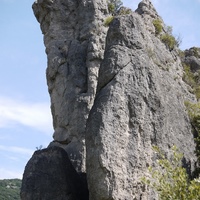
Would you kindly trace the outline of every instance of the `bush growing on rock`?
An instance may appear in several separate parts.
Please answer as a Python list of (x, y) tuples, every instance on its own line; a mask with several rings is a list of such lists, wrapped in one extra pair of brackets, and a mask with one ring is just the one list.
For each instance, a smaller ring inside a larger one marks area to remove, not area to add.
[(188, 112), (189, 117), (195, 133), (194, 132), (195, 138), (196, 148), (195, 153), (197, 157), (197, 167), (194, 173), (194, 176), (200, 176), (200, 102), (196, 103), (193, 103), (186, 101), (185, 104), (186, 107)]
[(106, 18), (104, 22), (104, 26), (109, 26), (112, 21), (113, 21), (114, 17), (112, 16), (110, 16)]
[(123, 4), (121, 0), (107, 0), (108, 6), (108, 10), (111, 15), (112, 16), (109, 16), (105, 19), (104, 24), (104, 26), (109, 26), (112, 21), (113, 21), (115, 15), (116, 16), (121, 15), (125, 15), (130, 14), (132, 10), (128, 8), (122, 6)]
[(170, 26), (166, 26), (165, 29), (166, 29), (166, 33), (162, 35), (161, 36), (160, 38), (161, 40), (171, 52), (175, 47), (176, 46), (178, 47), (181, 43), (181, 39), (179, 35), (176, 39), (172, 34), (172, 27)]
[(162, 28), (162, 22), (158, 19), (157, 19), (153, 21), (153, 24), (155, 28), (155, 31), (156, 35), (160, 34), (162, 30), (163, 26)]
[(186, 169), (181, 166), (181, 161), (183, 158), (183, 154), (180, 153), (175, 146), (171, 149), (173, 153), (173, 154), (172, 158), (170, 160), (165, 157), (158, 147), (154, 147), (154, 151), (157, 153), (160, 158), (160, 159), (156, 160), (158, 161), (158, 169), (154, 169), (153, 167), (149, 167), (150, 179), (148, 179), (145, 177), (142, 178), (142, 182), (147, 185), (149, 186), (157, 192), (160, 200), (195, 200), (200, 199), (200, 177), (199, 179), (189, 180), (188, 174), (186, 173)]
[(167, 33), (167, 34), (162, 35), (161, 37), (161, 41), (165, 44), (168, 49), (169, 47), (169, 50), (173, 50), (176, 44), (176, 40), (175, 40), (174, 36), (171, 35)]
[(183, 79), (185, 82), (191, 86), (193, 91), (192, 91), (196, 96), (196, 97), (199, 101), (200, 97), (200, 84), (199, 86), (200, 80), (200, 71), (198, 71), (194, 73), (191, 70), (189, 65), (183, 63), (184, 74)]
[(120, 7), (119, 11), (118, 9), (117, 15), (127, 15), (131, 13), (133, 11), (129, 8), (128, 8), (121, 6), (123, 7)]

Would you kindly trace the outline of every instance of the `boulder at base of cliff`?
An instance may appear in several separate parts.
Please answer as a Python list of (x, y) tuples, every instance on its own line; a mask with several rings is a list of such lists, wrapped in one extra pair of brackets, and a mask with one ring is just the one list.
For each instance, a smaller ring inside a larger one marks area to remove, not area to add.
[(70, 161), (66, 152), (62, 148), (58, 147), (51, 147), (46, 149), (36, 151), (31, 158), (27, 164), (24, 172), (23, 177), (21, 191), (21, 199), (24, 200), (88, 200), (88, 192), (86, 186), (79, 175), (75, 170)]

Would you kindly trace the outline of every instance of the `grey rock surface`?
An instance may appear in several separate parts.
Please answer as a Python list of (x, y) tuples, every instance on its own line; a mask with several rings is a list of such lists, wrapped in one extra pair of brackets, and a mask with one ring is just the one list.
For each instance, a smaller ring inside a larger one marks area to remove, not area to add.
[(146, 27), (145, 27), (147, 31), (149, 31), (151, 33), (155, 33), (155, 28), (152, 22), (153, 20), (158, 19), (162, 22), (163, 22), (161, 17), (158, 14), (156, 10), (151, 2), (152, 1), (146, 0), (142, 0), (138, 5), (138, 7), (135, 12), (139, 14), (143, 19), (144, 24), (145, 22)]
[[(52, 153), (52, 160), (48, 166), (56, 172), (70, 165), (67, 157), (67, 164), (63, 162), (64, 155), (60, 160), (60, 154), (48, 149), (64, 149), (68, 154), (73, 165), (78, 172), (87, 172), (90, 200), (150, 200), (157, 199), (157, 195), (152, 191), (141, 184), (141, 177), (148, 175), (148, 166), (155, 165), (156, 156), (152, 150), (152, 145), (158, 145), (168, 156), (170, 147), (176, 145), (184, 155), (186, 162), (191, 164), (191, 170), (196, 159), (194, 155), (195, 145), (191, 126), (184, 103), (185, 100), (196, 102), (194, 95), (189, 92), (186, 84), (182, 79), (184, 73), (177, 49), (169, 50), (156, 34), (153, 20), (157, 19), (162, 20), (149, 0), (143, 0), (136, 11), (129, 14), (116, 17), (110, 25), (109, 29), (103, 25), (108, 13), (106, 0), (37, 0), (33, 6), (34, 13), (40, 24), (44, 39), (48, 61), (47, 74), (47, 82), (50, 95), (54, 129), (54, 140), (44, 152), (36, 153), (27, 166), (24, 175), (24, 184), (30, 189), (22, 190), (22, 197), (27, 200), (32, 186), (38, 195), (47, 189), (38, 182), (36, 176), (41, 168), (33, 159), (45, 158), (47, 150), (48, 158)], [(54, 192), (56, 195), (65, 191), (71, 191), (67, 185), (66, 180), (71, 180), (71, 175), (67, 172), (65, 179), (58, 177), (61, 189), (57, 190), (57, 185)], [(80, 183), (79, 178), (73, 184), (72, 191), (79, 191), (75, 185)], [(188, 60), (193, 56), (192, 50), (188, 54)], [(46, 166), (47, 161), (43, 159), (42, 163), (42, 167)], [(55, 166), (51, 165), (54, 159), (58, 161)], [(53, 178), (46, 179), (51, 183), (57, 175)], [(73, 176), (77, 177), (76, 173), (72, 172)], [(59, 199), (65, 198), (65, 193)]]
[(34, 13), (40, 24), (44, 39), (48, 61), (47, 76), (48, 89), (51, 97), (51, 108), (53, 117), (54, 135), (54, 145), (57, 144), (64, 147), (73, 163), (77, 171), (85, 171), (85, 126), (87, 118), (93, 102), (96, 91), (97, 80), (100, 63), (103, 58), (107, 28), (103, 26), (105, 17), (107, 14), (107, 4), (106, 0), (95, 0), (91, 1), (87, 0), (38, 0), (33, 5)]
[(158, 145), (168, 156), (169, 152), (169, 148), (175, 145), (183, 152), (187, 162), (193, 166), (196, 159), (194, 155), (195, 145), (190, 122), (184, 104), (185, 100), (195, 101), (195, 97), (187, 91), (187, 87), (182, 79), (183, 71), (180, 58), (175, 50), (170, 52), (155, 34), (152, 24), (152, 20), (157, 16), (155, 12), (153, 15), (154, 8), (145, 13), (141, 9), (151, 8), (150, 1), (143, 1), (141, 5), (140, 12), (135, 12), (129, 15), (118, 17), (111, 23), (108, 33), (106, 42), (105, 57), (101, 64), (96, 97), (87, 122), (86, 137), (87, 173), (90, 195), (90, 200), (148, 200), (157, 199), (157, 195), (141, 184), (141, 177), (148, 175), (148, 166), (155, 164), (156, 156), (152, 150), (152, 145)]
[(36, 151), (31, 158), (27, 164), (24, 172), (23, 177), (21, 191), (21, 199), (24, 200), (88, 200), (88, 194), (87, 185), (81, 177), (76, 171), (71, 163), (65, 150), (59, 147), (52, 147), (45, 149)]

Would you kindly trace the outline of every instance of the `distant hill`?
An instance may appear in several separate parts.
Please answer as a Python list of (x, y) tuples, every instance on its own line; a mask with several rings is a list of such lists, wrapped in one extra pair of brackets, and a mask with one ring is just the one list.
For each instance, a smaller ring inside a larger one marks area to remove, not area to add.
[(0, 200), (20, 200), (20, 194), (21, 180), (19, 179), (3, 179), (5, 180), (0, 180)]

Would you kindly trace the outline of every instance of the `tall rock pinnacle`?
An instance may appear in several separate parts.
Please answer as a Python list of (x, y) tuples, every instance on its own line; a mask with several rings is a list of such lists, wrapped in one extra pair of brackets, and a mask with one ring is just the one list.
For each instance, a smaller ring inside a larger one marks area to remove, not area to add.
[[(196, 97), (188, 91), (188, 86), (183, 80), (183, 67), (179, 56), (177, 47), (169, 48), (161, 39), (160, 34), (166, 34), (164, 23), (149, 0), (143, 0), (134, 13), (124, 7), (119, 16), (109, 16), (107, 0), (37, 0), (33, 5), (34, 14), (40, 24), (44, 39), (48, 61), (47, 74), (47, 80), (48, 88), (51, 99), (51, 107), (53, 118), (53, 123), (55, 131), (53, 135), (54, 140), (46, 150), (35, 153), (27, 165), (24, 175), (24, 189), (21, 193), (25, 200), (29, 195), (31, 186), (26, 190), (26, 183), (34, 187), (38, 199), (49, 200), (40, 190), (39, 182), (35, 178), (41, 170), (37, 170), (37, 166), (42, 166), (42, 177), (46, 172), (41, 158), (45, 158), (45, 163), (54, 162), (50, 158), (52, 153), (58, 170), (61, 163), (67, 163), (69, 172), (73, 172), (68, 180), (65, 170), (61, 170), (67, 180), (63, 181), (62, 175), (58, 174), (58, 181), (61, 185), (66, 182), (67, 186), (60, 190), (55, 189), (55, 193), (71, 200), (88, 199), (87, 186), (77, 195), (75, 190), (85, 184), (79, 174), (87, 174), (87, 180), (90, 200), (158, 200), (156, 193), (141, 183), (141, 178), (148, 175), (148, 167), (155, 164), (157, 158), (151, 147), (155, 145), (165, 152), (167, 157), (170, 153), (170, 149), (174, 144), (184, 154), (185, 166), (192, 171), (196, 160), (194, 153), (195, 147), (194, 138), (191, 125), (184, 102), (189, 100), (195, 103)], [(156, 31), (155, 20), (160, 23), (161, 29), (159, 35)], [(105, 24), (106, 19), (113, 19), (108, 28)], [(48, 180), (52, 180), (51, 174), (52, 170), (48, 170)], [(42, 183), (46, 192), (50, 189)], [(75, 181), (69, 181), (71, 177), (75, 177)], [(67, 157), (67, 162), (62, 160)]]
[(62, 146), (66, 150), (75, 167), (79, 171), (85, 171), (85, 127), (87, 118), (93, 102), (96, 91), (97, 80), (99, 67), (104, 54), (105, 39), (107, 30), (103, 25), (105, 17), (107, 14), (107, 7), (106, 0), (97, 1), (81, 0), (39, 0), (34, 3), (33, 8), (35, 15), (41, 26), (41, 29), (44, 35), (44, 40), (48, 60), (47, 79), (48, 87), (51, 99), (51, 107), (53, 118), (53, 123), (55, 131), (53, 136), (55, 141), (50, 145)]

